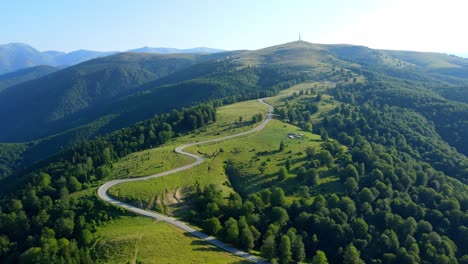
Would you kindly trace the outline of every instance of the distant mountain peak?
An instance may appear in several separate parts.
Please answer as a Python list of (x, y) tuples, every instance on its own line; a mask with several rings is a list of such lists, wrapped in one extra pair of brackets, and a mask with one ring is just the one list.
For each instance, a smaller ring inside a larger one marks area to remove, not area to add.
[(151, 53), (215, 53), (222, 52), (225, 50), (211, 48), (203, 47), (199, 47), (187, 49), (182, 49), (163, 47), (151, 47), (145, 46), (140, 48), (128, 50), (127, 52)]

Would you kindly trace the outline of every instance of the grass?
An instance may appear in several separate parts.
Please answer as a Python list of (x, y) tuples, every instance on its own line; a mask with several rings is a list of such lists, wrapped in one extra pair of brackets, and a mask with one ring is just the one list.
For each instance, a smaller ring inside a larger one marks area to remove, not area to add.
[(93, 249), (99, 257), (97, 263), (134, 263), (138, 261), (142, 263), (216, 263), (249, 263), (238, 257), (226, 252), (175, 227), (163, 222), (156, 222), (152, 219), (141, 217), (122, 217), (111, 222), (102, 228), (96, 233), (98, 241)]
[[(226, 195), (232, 192), (231, 183), (236, 191), (244, 195), (248, 195), (273, 185), (283, 187), (289, 196), (294, 196), (302, 183), (294, 179), (298, 168), (306, 163), (305, 147), (310, 146), (318, 148), (321, 142), (319, 135), (303, 131), (297, 127), (277, 120), (273, 120), (263, 131), (238, 138), (212, 144), (192, 147), (187, 150), (204, 156), (205, 162), (189, 170), (184, 171), (165, 177), (144, 181), (126, 183), (112, 187), (109, 192), (113, 195), (122, 199), (133, 201), (149, 209), (155, 209), (170, 214), (179, 207), (172, 208), (167, 206), (179, 203), (173, 199), (183, 197), (188, 189), (198, 183), (202, 185), (216, 184), (221, 187)], [(116, 175), (124, 175), (123, 170), (127, 170), (130, 175), (147, 175), (163, 171), (162, 167), (167, 164), (165, 169), (169, 169), (192, 162), (188, 160), (176, 161), (182, 157), (171, 152), (176, 146), (193, 141), (196, 137), (199, 141), (228, 134), (232, 134), (251, 129), (253, 125), (233, 126), (241, 115), (244, 120), (250, 118), (254, 113), (264, 111), (264, 106), (255, 101), (249, 101), (231, 105), (221, 108), (218, 112), (218, 121), (200, 131), (177, 139), (162, 147), (133, 154), (123, 159), (114, 165)], [(319, 193), (341, 191), (342, 187), (337, 177), (323, 173), (321, 183), (311, 191)], [(284, 99), (294, 92), (310, 88), (315, 83), (306, 83), (297, 85), (283, 91), (279, 96), (269, 99), (274, 106), (279, 107), (284, 106)], [(318, 120), (324, 112), (330, 111), (336, 107), (336, 102), (330, 97), (324, 94), (320, 103), (320, 111), (312, 116), (312, 120)], [(241, 178), (228, 180), (225, 170), (226, 161), (233, 161), (241, 169)], [(286, 159), (291, 159), (292, 165), (290, 172), (290, 178), (278, 183), (277, 176), (279, 168), (284, 165)], [(305, 135), (300, 139), (289, 139), (286, 135), (290, 132)], [(277, 152), (281, 141), (285, 142), (287, 146), (285, 151)], [(300, 100), (313, 95), (305, 95), (293, 100)], [(330, 88), (324, 85), (320, 89)]]
[[(297, 169), (302, 166), (308, 161), (304, 150), (309, 147), (321, 148), (319, 146), (322, 142), (319, 135), (313, 134), (302, 130), (297, 127), (274, 119), (263, 131), (249, 135), (245, 137), (231, 140), (220, 143), (200, 146), (195, 146), (188, 150), (192, 152), (204, 153), (208, 156), (222, 148), (225, 152), (216, 156), (216, 159), (209, 159), (213, 167), (219, 167), (224, 168), (226, 161), (233, 162), (240, 171), (240, 176), (237, 178), (230, 178), (230, 181), (236, 191), (246, 196), (269, 187), (274, 186), (282, 187), (288, 196), (294, 196), (302, 183), (296, 179)], [(337, 177), (325, 174), (319, 185), (313, 188), (321, 192), (326, 192), (337, 191), (337, 187), (342, 184), (336, 185)], [(292, 165), (289, 171), (289, 176), (283, 181), (278, 181), (278, 172), (280, 168), (284, 166), (287, 159), (291, 161)], [(304, 135), (300, 138), (290, 139), (287, 134), (291, 132)], [(284, 142), (286, 147), (283, 151), (279, 151), (280, 142)]]
[[(308, 161), (304, 150), (309, 146), (318, 148), (322, 142), (319, 135), (303, 131), (296, 126), (273, 119), (264, 130), (238, 138), (212, 144), (190, 147), (188, 151), (202, 155), (206, 160), (194, 168), (164, 177), (145, 181), (126, 183), (112, 187), (109, 192), (120, 199), (131, 200), (146, 208), (180, 216), (179, 212), (184, 212), (183, 207), (184, 192), (197, 183), (201, 185), (215, 184), (221, 188), (226, 196), (234, 190), (245, 196), (273, 186), (280, 186), (285, 190), (289, 201), (302, 197), (298, 187), (304, 184), (296, 178), (297, 169)], [(105, 263), (114, 263), (140, 260), (144, 263), (152, 263), (156, 258), (158, 263), (244, 263), (235, 258), (185, 234), (176, 228), (164, 223), (153, 223), (150, 219), (136, 218), (122, 218), (103, 228), (99, 233), (101, 240), (97, 245), (98, 252), (104, 252)], [(193, 133), (173, 140), (167, 144), (158, 148), (135, 153), (123, 158), (113, 166), (114, 175), (118, 177), (140, 176), (152, 174), (193, 162), (188, 158), (174, 153), (173, 149), (177, 146), (196, 140), (200, 141), (249, 130), (255, 126), (247, 122), (254, 114), (266, 111), (266, 107), (255, 101), (249, 101), (223, 107), (218, 110), (217, 122)], [(329, 174), (327, 168), (320, 168), (321, 178), (319, 184), (311, 189), (312, 194), (338, 192), (343, 191), (343, 186), (335, 175)], [(310, 88), (315, 83), (306, 83), (291, 87), (269, 101), (277, 107), (284, 104), (283, 98), (295, 92)], [(320, 105), (320, 111), (312, 116), (313, 120), (319, 119), (322, 113), (337, 106), (332, 98), (323, 95)], [(225, 172), (225, 166), (227, 161), (235, 163), (240, 170), (239, 177), (229, 179)], [(278, 181), (278, 169), (285, 165), (286, 158), (292, 162), (288, 177), (283, 181)], [(304, 135), (300, 138), (291, 139), (286, 136), (290, 132)], [(282, 141), (287, 145), (283, 151), (279, 152), (279, 146)], [(180, 253), (174, 254), (173, 248), (179, 249)]]
[[(254, 114), (266, 112), (267, 107), (254, 100), (221, 107), (217, 110), (217, 122), (188, 135), (177, 138), (162, 146), (154, 149), (138, 152), (122, 158), (118, 162), (113, 165), (113, 177), (119, 178), (144, 176), (153, 174), (188, 164), (194, 161), (192, 158), (174, 153), (173, 149), (178, 146), (189, 142), (205, 140), (242, 132), (254, 128), (257, 124), (251, 124), (250, 120)], [(213, 184), (223, 186), (223, 191), (227, 194), (233, 191), (232, 189), (223, 185), (227, 180), (222, 166), (212, 166), (210, 159), (193, 169), (157, 179), (141, 182), (136, 182), (129, 184), (123, 184), (112, 187), (109, 191), (112, 195), (128, 200), (136, 201), (142, 205), (152, 209), (158, 208), (160, 211), (162, 206), (164, 212), (169, 213), (178, 206), (173, 208), (165, 207), (169, 204), (176, 204), (179, 202), (173, 197), (180, 193), (182, 197), (187, 190), (197, 182), (204, 185)]]
[(113, 165), (113, 171), (112, 175), (117, 178), (123, 178), (149, 175), (158, 173), (193, 162), (192, 158), (182, 155), (176, 155), (174, 152), (174, 146), (170, 145), (157, 148), (157, 152), (155, 149), (142, 151), (140, 152), (134, 153), (122, 158), (118, 162)]

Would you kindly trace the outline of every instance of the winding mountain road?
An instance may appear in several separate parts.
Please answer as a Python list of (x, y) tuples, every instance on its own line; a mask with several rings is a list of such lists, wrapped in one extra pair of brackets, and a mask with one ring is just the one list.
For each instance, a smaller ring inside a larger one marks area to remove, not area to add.
[(266, 98), (262, 98), (257, 101), (268, 106), (268, 112), (265, 120), (258, 126), (248, 131), (236, 134), (214, 139), (186, 144), (176, 148), (174, 152), (195, 158), (195, 162), (187, 165), (163, 172), (145, 177), (114, 180), (108, 182), (100, 186), (98, 190), (98, 196), (106, 202), (143, 216), (149, 217), (166, 222), (181, 229), (226, 251), (255, 263), (269, 263), (264, 260), (248, 253), (228, 245), (213, 237), (199, 231), (187, 224), (175, 218), (154, 212), (146, 210), (140, 208), (120, 201), (108, 195), (108, 189), (116, 185), (123, 183), (137, 181), (143, 181), (169, 175), (178, 172), (189, 169), (203, 162), (203, 157), (198, 155), (186, 152), (183, 150), (192, 146), (217, 142), (241, 136), (260, 131), (265, 128), (267, 124), (271, 121), (274, 109), (274, 108), (263, 100)]

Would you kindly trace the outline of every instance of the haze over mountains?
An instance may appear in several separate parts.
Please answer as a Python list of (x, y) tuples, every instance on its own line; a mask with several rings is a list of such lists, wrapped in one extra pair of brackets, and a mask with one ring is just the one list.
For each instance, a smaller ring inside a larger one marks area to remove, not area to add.
[[(38, 151), (43, 155), (49, 155), (60, 148), (97, 135), (110, 132), (162, 113), (214, 99), (232, 96), (245, 96), (249, 97), (265, 88), (296, 78), (300, 73), (314, 80), (327, 80), (342, 68), (357, 73), (368, 70), (393, 78), (403, 78), (408, 82), (424, 82), (430, 89), (431, 96), (446, 108), (454, 107), (460, 115), (468, 114), (466, 91), (468, 75), (468, 59), (437, 53), (377, 50), (361, 46), (316, 44), (298, 41), (252, 51), (245, 50), (211, 53), (219, 50), (194, 49), (195, 53), (182, 50), (144, 48), (94, 59), (61, 70), (50, 67), (36, 67), (0, 76), (0, 88), (17, 83), (0, 92), (0, 123), (4, 124), (0, 132), (0, 141), (10, 143), (38, 141), (46, 145), (46, 152)], [(446, 122), (451, 117), (443, 118), (436, 113), (433, 118), (441, 118), (440, 127), (448, 141), (464, 153), (468, 153), (464, 147), (464, 139), (458, 135), (467, 127), (463, 122), (455, 124)], [(32, 48), (24, 48), (32, 52), (22, 57), (24, 61), (32, 61), (38, 57)], [(85, 58), (84, 54), (75, 53), (75, 58)], [(143, 53), (139, 51), (151, 51), (155, 53)], [(245, 66), (255, 66), (252, 70)], [(30, 160), (38, 158), (35, 154)], [(451, 101), (458, 101), (461, 105)], [(49, 57), (51, 52), (46, 52)]]
[[(279, 254), (282, 263), (298, 263), (317, 254), (319, 248), (334, 263), (465, 263), (468, 258), (466, 216), (468, 208), (468, 121), (468, 60), (440, 53), (378, 50), (352, 45), (327, 45), (297, 41), (256, 50), (243, 50), (212, 53), (161, 53), (127, 52), (96, 58), (65, 68), (36, 66), (1, 75), (0, 82), (0, 143), (0, 263), (51, 263), (65, 255), (81, 263), (94, 263), (106, 258), (107, 252), (122, 251), (122, 247), (99, 235), (100, 227), (112, 226), (122, 213), (98, 201), (95, 195), (97, 186), (112, 178), (139, 176), (160, 172), (163, 166), (183, 166), (184, 161), (171, 156), (173, 146), (193, 141), (206, 163), (185, 174), (167, 176), (178, 180), (158, 182), (159, 192), (151, 179), (144, 183), (110, 191), (114, 198), (142, 208), (167, 213), (165, 201), (155, 201), (181, 189), (184, 210), (190, 210), (184, 220), (240, 248), (249, 240), (247, 249), (259, 250), (262, 257), (273, 260)], [(276, 108), (272, 120), (265, 129), (245, 137), (199, 147), (204, 138), (232, 137), (235, 131), (257, 126), (265, 112), (249, 99), (266, 98)], [(296, 138), (287, 138), (292, 131), (303, 134)], [(126, 251), (133, 252), (132, 242), (125, 245)], [(59, 56), (53, 52), (47, 52), (47, 56)], [(289, 250), (289, 256), (280, 256)], [(70, 252), (83, 252), (75, 256)]]
[[(64, 67), (74, 65), (94, 58), (106, 56), (120, 52), (118, 51), (109, 51), (105, 52), (88, 50), (79, 50), (66, 53), (58, 51), (46, 51), (42, 52), (24, 43), (10, 43), (6, 44), (0, 45), (0, 74), (11, 72), (19, 69), (41, 65), (46, 65), (58, 67)], [(189, 49), (161, 48), (142, 47), (142, 48), (134, 49), (127, 51), (129, 52), (160, 53), (210, 53), (219, 52), (223, 50), (202, 47)]]

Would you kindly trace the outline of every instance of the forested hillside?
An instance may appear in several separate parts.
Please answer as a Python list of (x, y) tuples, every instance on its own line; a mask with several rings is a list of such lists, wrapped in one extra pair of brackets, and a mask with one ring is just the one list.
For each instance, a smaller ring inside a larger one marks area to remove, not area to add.
[[(241, 248), (260, 250), (265, 257), (273, 262), (288, 263), (315, 261), (326, 259), (331, 263), (464, 263), (468, 260), (467, 241), (468, 159), (447, 144), (437, 133), (434, 124), (411, 107), (401, 107), (387, 97), (377, 95), (385, 90), (381, 86), (384, 80), (370, 81), (365, 85), (342, 85), (329, 91), (341, 104), (323, 117), (321, 122), (310, 125), (310, 117), (320, 109), (320, 94), (315, 99), (298, 95), (290, 97), (283, 108), (279, 109), (279, 118), (300, 126), (306, 130), (312, 127), (322, 137), (323, 143), (318, 147), (303, 145), (303, 152), (307, 153), (306, 160), (291, 158), (296, 155), (287, 144), (280, 143), (279, 149), (287, 158), (278, 172), (275, 180), (269, 182), (270, 188), (246, 194), (246, 189), (271, 176), (261, 174), (245, 174), (245, 163), (228, 164), (225, 169), (232, 182), (250, 181), (248, 185), (234, 184), (236, 191), (244, 195), (231, 195), (226, 201), (216, 185), (196, 189), (192, 197), (193, 211), (187, 219), (203, 227), (206, 232), (216, 235)], [(330, 177), (339, 176), (342, 189), (329, 190)]]
[(34, 67), (26, 68), (13, 72), (0, 75), (0, 92), (8, 87), (12, 86), (28, 81), (33, 80), (54, 72), (59, 69), (51, 66), (36, 66)]
[(78, 113), (96, 105), (102, 105), (127, 95), (144, 83), (167, 75), (195, 63), (196, 57), (192, 55), (175, 56), (165, 55), (131, 54), (119, 54), (108, 57), (89, 61), (82, 64), (59, 71), (36, 80), (13, 87), (0, 94), (0, 119), (2, 124), (7, 124), (0, 134), (0, 141), (26, 141), (43, 137), (75, 127), (80, 124), (73, 124), (79, 117)]
[[(257, 141), (237, 142), (243, 146), (227, 145), (226, 149), (211, 144), (209, 153), (196, 146), (199, 154), (221, 163), (221, 173), (216, 175), (228, 179), (220, 185), (199, 183), (188, 186), (180, 216), (209, 233), (236, 247), (257, 252), (273, 263), (322, 262), (344, 263), (468, 263), (468, 148), (468, 107), (465, 90), (468, 85), (466, 60), (442, 54), (383, 51), (347, 45), (320, 45), (303, 42), (295, 42), (255, 51), (243, 51), (210, 55), (194, 54), (171, 55), (121, 54), (86, 62), (7, 89), (0, 93), (1, 139), (39, 139), (23, 144), (2, 144), (0, 150), (0, 177), (11, 175), (0, 182), (0, 262), (11, 263), (96, 262), (95, 232), (103, 225), (126, 213), (97, 199), (94, 192), (100, 181), (111, 180), (113, 163), (129, 154), (158, 147), (187, 133), (195, 143), (206, 124), (216, 125), (216, 107), (261, 97), (269, 97), (277, 110), (272, 130), (258, 133)], [(142, 204), (149, 199), (135, 195), (128, 201)], [(240, 116), (232, 126), (247, 122)], [(261, 114), (251, 118), (253, 124), (261, 119)], [(302, 84), (287, 91), (281, 91), (298, 83)], [(211, 173), (211, 162), (204, 173)], [(45, 97), (50, 101), (36, 100)]]
[(76, 126), (61, 133), (28, 143), (29, 148), (20, 155), (16, 155), (4, 158), (15, 161), (4, 165), (5, 171), (1, 174), (8, 175), (7, 171), (13, 171), (31, 164), (36, 161), (49, 156), (63, 148), (95, 136), (104, 134), (152, 117), (156, 114), (166, 113), (176, 109), (192, 106), (213, 99), (222, 99), (225, 103), (229, 103), (254, 98), (269, 96), (290, 85), (306, 80), (307, 74), (293, 72), (286, 67), (264, 67), (260, 68), (252, 67), (236, 70), (229, 61), (217, 62), (213, 61), (202, 64), (207, 66), (194, 73), (185, 77), (185, 71), (173, 77), (169, 76), (158, 81), (145, 84), (142, 92), (126, 96), (109, 104), (100, 104), (80, 112), (78, 120), (71, 119), (77, 115), (72, 115), (69, 120), (69, 125)]
[(2, 182), (0, 209), (0, 261), (10, 263), (20, 262), (33, 263), (54, 263), (61, 259), (66, 262), (93, 263), (89, 250), (93, 241), (92, 234), (103, 223), (122, 213), (99, 200), (93, 194), (85, 196), (71, 196), (70, 193), (88, 189), (100, 179), (108, 177), (112, 163), (115, 159), (146, 148), (155, 147), (182, 133), (198, 128), (215, 121), (216, 114), (213, 102), (208, 104), (173, 112), (169, 114), (158, 116), (129, 128), (122, 129), (110, 135), (99, 137), (92, 141), (85, 141), (38, 164), (14, 178)]

